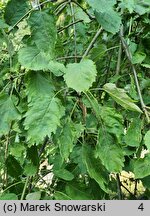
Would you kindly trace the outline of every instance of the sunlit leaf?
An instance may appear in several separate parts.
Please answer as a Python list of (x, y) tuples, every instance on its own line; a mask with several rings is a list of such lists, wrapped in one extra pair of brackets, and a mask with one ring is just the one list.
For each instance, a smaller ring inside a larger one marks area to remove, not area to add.
[(97, 73), (95, 64), (91, 60), (85, 59), (87, 60), (84, 60), (79, 63), (75, 63), (69, 64), (67, 65), (65, 73), (64, 78), (68, 87), (72, 88), (78, 92), (86, 91), (91, 87), (93, 82), (95, 81), (96, 75)]

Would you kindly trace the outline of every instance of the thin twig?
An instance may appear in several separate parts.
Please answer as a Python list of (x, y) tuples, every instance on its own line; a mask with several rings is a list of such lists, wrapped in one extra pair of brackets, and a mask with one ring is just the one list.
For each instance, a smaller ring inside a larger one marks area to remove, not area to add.
[(87, 56), (89, 52), (92, 48), (97, 39), (101, 33), (103, 29), (101, 27), (96, 33), (89, 45), (85, 52), (84, 53), (82, 57), (83, 60), (86, 56)]
[(133, 193), (125, 186), (121, 183), (121, 187), (122, 187), (133, 197), (135, 197)]
[(84, 12), (86, 13), (91, 20), (95, 19), (95, 17), (91, 15), (91, 14), (87, 12), (87, 10), (82, 7), (79, 3), (74, 0), (72, 0), (72, 2), (80, 7), (83, 11)]
[(65, 8), (68, 3), (68, 0), (67, 2), (63, 2), (63, 5), (59, 8), (61, 9), (58, 8), (55, 13), (56, 16), (58, 16)]
[(123, 33), (123, 26), (122, 26), (120, 31), (120, 35), (121, 41), (127, 57), (129, 61), (134, 75), (135, 83), (139, 97), (142, 109), (145, 114), (146, 118), (148, 123), (150, 123), (150, 119), (148, 113), (146, 109), (146, 106), (143, 100), (142, 94), (141, 92), (139, 83), (136, 70), (132, 62), (132, 56), (128, 46), (124, 38)]
[(117, 177), (117, 181), (118, 195), (118, 199), (121, 200), (122, 200), (122, 193), (121, 186), (122, 184), (121, 183), (119, 174), (117, 172), (116, 177)]
[[(76, 28), (75, 24), (73, 24), (74, 34), (74, 52), (75, 56), (76, 56), (77, 56), (77, 41)], [(74, 6), (72, 4), (71, 0), (70, 1), (70, 6), (71, 10), (72, 18), (73, 23), (75, 23), (75, 19)], [(75, 62), (77, 62), (77, 61), (76, 57), (75, 58)]]
[(60, 60), (71, 59), (75, 58), (82, 59), (82, 56), (63, 56), (65, 57), (60, 57), (55, 60), (59, 61)]
[(120, 40), (119, 50), (118, 55), (118, 57), (116, 69), (116, 75), (119, 75), (120, 71), (121, 62), (122, 50), (122, 44)]
[(58, 29), (58, 33), (62, 32), (63, 31), (71, 26), (76, 24), (80, 22), (83, 22), (83, 20), (78, 20), (76, 21), (71, 23), (67, 25), (60, 29)]

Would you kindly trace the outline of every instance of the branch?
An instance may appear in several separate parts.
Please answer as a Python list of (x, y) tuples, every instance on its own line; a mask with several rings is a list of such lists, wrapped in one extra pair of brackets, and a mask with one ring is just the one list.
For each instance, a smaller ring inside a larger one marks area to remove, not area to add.
[[(75, 56), (76, 56), (77, 56), (77, 41), (76, 28), (75, 24), (73, 24), (74, 34), (74, 52)], [(75, 15), (74, 10), (74, 8), (72, 3), (71, 0), (69, 2), (71, 10), (71, 12), (73, 23), (75, 23), (75, 18), (74, 13)], [(75, 58), (75, 62), (77, 62), (77, 61), (76, 57)]]
[(82, 59), (83, 59), (87, 56), (89, 52), (92, 48), (97, 39), (101, 33), (103, 29), (101, 27), (97, 32), (92, 40), (89, 45), (82, 57)]
[(150, 123), (150, 119), (147, 111), (146, 106), (143, 100), (143, 98), (141, 92), (139, 83), (136, 70), (132, 62), (132, 56), (128, 46), (124, 38), (123, 33), (123, 25), (120, 30), (120, 35), (121, 41), (127, 57), (129, 61), (134, 75), (135, 83), (139, 97), (142, 109), (143, 109), (143, 113), (144, 112), (148, 123)]
[(84, 12), (86, 13), (91, 20), (95, 19), (95, 17), (91, 15), (91, 14), (87, 12), (87, 10), (82, 7), (79, 3), (74, 0), (72, 0), (73, 3), (80, 7), (83, 11)]
[(120, 180), (119, 174), (118, 173), (116, 174), (117, 180), (117, 184), (118, 192), (118, 196), (119, 200), (122, 200), (122, 192), (121, 188), (122, 184)]
[(60, 60), (71, 59), (75, 58), (82, 59), (82, 56), (63, 56), (65, 57), (60, 57), (55, 60), (59, 61)]
[(71, 23), (67, 25), (60, 29), (58, 29), (58, 33), (59, 33), (64, 30), (70, 27), (71, 26), (76, 24), (80, 22), (83, 22), (83, 20), (78, 20), (76, 21)]

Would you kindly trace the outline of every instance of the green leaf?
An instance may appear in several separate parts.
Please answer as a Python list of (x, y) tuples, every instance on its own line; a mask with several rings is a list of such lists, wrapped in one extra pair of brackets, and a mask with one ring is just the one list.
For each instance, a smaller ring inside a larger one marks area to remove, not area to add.
[(32, 164), (34, 163), (31, 162), (27, 163), (24, 167), (24, 174), (27, 176), (31, 177), (36, 175), (38, 170), (37, 168), (39, 167), (36, 166)]
[(18, 57), (18, 59), (22, 66), (23, 66), (28, 69), (35, 70), (49, 70), (51, 67), (54, 72), (54, 63), (56, 66), (57, 64), (57, 70), (55, 70), (55, 72), (60, 70), (63, 66), (62, 65), (51, 62), (50, 61), (55, 58), (55, 53), (56, 33), (56, 27), (54, 19), (54, 17), (48, 13), (44, 11), (34, 11), (31, 15), (28, 21), (28, 22), (31, 27), (31, 37), (29, 41), (28, 39), (24, 47), (19, 50)]
[(7, 24), (12, 25), (13, 25), (19, 21), (26, 13), (29, 9), (29, 5), (27, 0), (10, 0), (6, 6), (5, 11), (4, 17)]
[(113, 108), (111, 108), (107, 106), (101, 106), (100, 111), (101, 112), (99, 112), (104, 125), (106, 128), (108, 133), (113, 134), (117, 139), (119, 143), (121, 143), (124, 132), (123, 117), (120, 113), (119, 113)]
[(133, 55), (132, 59), (132, 63), (135, 64), (141, 64), (144, 60), (146, 58), (146, 54), (142, 52), (137, 52)]
[(61, 169), (59, 170), (55, 170), (53, 171), (55, 176), (57, 176), (57, 177), (62, 179), (66, 181), (70, 181), (73, 180), (74, 176), (72, 173), (65, 169)]
[(12, 193), (5, 193), (0, 196), (0, 200), (18, 200), (18, 198), (16, 194)]
[(134, 118), (127, 130), (126, 134), (124, 138), (126, 145), (134, 147), (139, 147), (142, 139), (141, 128), (142, 130), (142, 123), (140, 119), (136, 118)]
[(26, 195), (26, 200), (40, 200), (41, 196), (41, 192), (39, 191), (37, 192), (30, 193)]
[(147, 155), (143, 158), (137, 159), (136, 162), (135, 160), (133, 164), (135, 177), (136, 179), (141, 178), (143, 178), (150, 175), (150, 154)]
[(4, 135), (8, 133), (10, 129), (12, 121), (17, 120), (18, 120), (20, 119), (20, 115), (14, 104), (13, 99), (12, 97), (5, 94), (1, 94), (3, 95), (0, 95), (0, 136)]
[(61, 118), (64, 114), (64, 108), (61, 104), (60, 100), (56, 98), (52, 97), (47, 98), (49, 97), (43, 98), (42, 97), (29, 104), (29, 108), (25, 115), (25, 123), (24, 121), (25, 130), (27, 130), (27, 134), (28, 140), (29, 140), (34, 143), (34, 142), (38, 143), (42, 142), (45, 137), (48, 136), (50, 137), (52, 132), (55, 133), (58, 126), (60, 126), (60, 120)]
[(32, 71), (33, 72), (29, 72), (26, 78), (26, 86), (28, 98), (28, 102), (30, 102), (36, 99), (41, 98), (45, 98), (51, 96), (51, 97), (54, 96), (54, 91), (55, 89), (53, 84), (52, 81), (45, 76), (44, 75), (44, 74), (40, 72), (36, 72), (36, 73)]
[(148, 12), (150, 8), (150, 4), (149, 0), (142, 0), (144, 1), (136, 0), (129, 0), (131, 1), (125, 0), (121, 0), (121, 3), (118, 5), (123, 9), (128, 9), (130, 13), (134, 13), (132, 12), (134, 11), (139, 14), (141, 15), (146, 13)]
[(56, 76), (62, 76), (65, 72), (65, 66), (61, 63), (53, 61), (50, 61), (48, 65), (49, 70)]
[(98, 12), (104, 12), (108, 11), (112, 9), (116, 2), (116, 0), (106, 0), (108, 1), (104, 0), (87, 0), (87, 1), (92, 8)]
[(35, 167), (36, 165), (38, 169), (39, 163), (39, 159), (38, 150), (36, 145), (32, 146), (31, 147), (27, 149), (27, 156), (26, 156), (28, 160), (30, 160)]
[(123, 166), (124, 166), (124, 154), (123, 150), (120, 146), (115, 143), (115, 141), (112, 136), (105, 131), (101, 128), (100, 130), (99, 128), (98, 138), (96, 148), (96, 153), (95, 151), (96, 157), (97, 157), (101, 159), (102, 163), (106, 168), (109, 172), (119, 172), (121, 171)]
[(72, 88), (78, 92), (86, 91), (91, 87), (93, 82), (95, 81), (97, 72), (96, 69), (96, 67), (93, 61), (87, 59), (85, 60), (84, 60), (79, 63), (75, 63), (69, 64), (67, 65), (65, 73), (64, 78), (66, 82), (67, 86)]
[(74, 143), (73, 144), (74, 140), (74, 136), (73, 125), (69, 122), (68, 122), (64, 125), (63, 130), (61, 134), (59, 138), (58, 136), (58, 143), (60, 151), (61, 157), (62, 155), (63, 160), (67, 160), (69, 156), (73, 149)]
[(104, 12), (103, 13), (99, 12), (100, 13), (96, 12), (95, 15), (97, 20), (104, 30), (105, 30), (113, 34), (117, 33), (119, 31), (121, 23), (121, 17), (116, 11), (112, 10)]
[(6, 163), (7, 171), (10, 176), (14, 178), (18, 178), (23, 172), (23, 170), (19, 162), (11, 155), (10, 154), (6, 160)]
[(150, 149), (150, 130), (148, 131), (147, 132), (144, 137), (144, 143), (148, 149), (149, 151)]
[(5, 29), (9, 27), (1, 18), (0, 21), (0, 29)]
[(20, 49), (18, 55), (18, 60), (22, 66), (23, 66), (27, 69), (36, 70), (34, 71), (41, 70), (48, 70), (48, 68), (49, 60), (51, 59), (49, 55), (48, 55), (42, 51), (41, 51), (36, 47), (38, 46), (27, 46), (25, 47)]
[(55, 20), (54, 21), (54, 16), (49, 13), (45, 11), (34, 11), (31, 15), (28, 21), (29, 24), (31, 28), (31, 33), (32, 43), (35, 43), (38, 49), (46, 54), (49, 54), (53, 59), (55, 51), (56, 35), (57, 34)]
[(13, 156), (17, 157), (21, 157), (23, 155), (23, 151), (24, 153), (26, 149), (25, 146), (21, 143), (17, 143), (17, 144), (12, 145), (14, 146), (10, 146), (10, 151)]
[(54, 195), (56, 201), (57, 200), (71, 200), (71, 198), (67, 195), (64, 193), (60, 191), (56, 191)]
[(133, 111), (139, 112), (142, 113), (141, 109), (136, 105), (135, 106), (134, 100), (131, 99), (126, 93), (124, 89), (118, 88), (117, 88), (115, 84), (109, 83), (108, 83), (104, 85), (103, 88), (117, 103), (126, 109)]
[(97, 157), (97, 160), (94, 156), (94, 150), (90, 147), (86, 145), (84, 145), (82, 154), (83, 160), (86, 166), (89, 176), (96, 181), (99, 185), (101, 189), (107, 193), (109, 192), (107, 187), (108, 181), (108, 173), (104, 166), (102, 165), (100, 160)]
[(119, 4), (120, 8), (124, 10), (124, 9), (128, 9), (128, 10), (131, 14), (134, 10), (135, 4), (135, 0), (129, 0), (131, 1), (127, 0), (121, 0), (121, 3)]
[(89, 191), (86, 191), (86, 187), (85, 189), (80, 186), (76, 183), (72, 184), (67, 184), (65, 189), (68, 196), (71, 197), (71, 200), (91, 200), (92, 198), (90, 194), (89, 195)]

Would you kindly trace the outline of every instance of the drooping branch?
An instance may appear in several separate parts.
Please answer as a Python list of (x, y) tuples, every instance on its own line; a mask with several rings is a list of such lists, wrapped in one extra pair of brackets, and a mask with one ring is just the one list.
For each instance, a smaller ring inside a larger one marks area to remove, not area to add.
[(143, 100), (143, 99), (139, 83), (136, 70), (135, 67), (132, 62), (132, 55), (126, 42), (123, 35), (123, 25), (120, 30), (120, 36), (123, 48), (124, 48), (125, 52), (131, 66), (135, 81), (135, 83), (139, 97), (142, 109), (145, 114), (146, 118), (148, 123), (150, 123), (150, 120), (148, 112), (146, 108), (146, 106)]
[(91, 50), (97, 39), (101, 33), (103, 29), (102, 30), (102, 26), (96, 33), (89, 45), (85, 52), (84, 53), (82, 57), (83, 60), (88, 54), (90, 50)]

